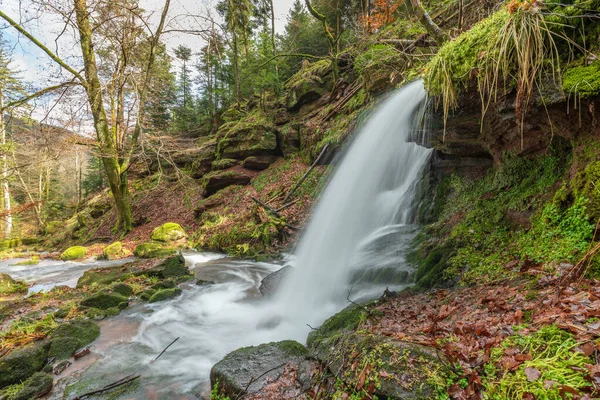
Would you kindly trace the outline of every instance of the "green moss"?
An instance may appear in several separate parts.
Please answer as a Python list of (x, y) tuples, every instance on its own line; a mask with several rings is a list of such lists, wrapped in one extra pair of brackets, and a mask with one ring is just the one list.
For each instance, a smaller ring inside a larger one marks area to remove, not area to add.
[(239, 161), (234, 159), (219, 159), (221, 160), (217, 160), (213, 161), (212, 165), (212, 169), (215, 170), (221, 170), (229, 168), (239, 164)]
[(169, 222), (162, 225), (153, 230), (151, 237), (152, 240), (166, 243), (173, 242), (186, 238), (185, 230), (178, 224)]
[(8, 274), (0, 273), (0, 294), (9, 294), (14, 293), (25, 292), (28, 290), (28, 286), (24, 282), (16, 281), (11, 277)]
[(130, 286), (126, 284), (122, 283), (117, 283), (112, 287), (112, 291), (123, 296), (127, 298), (133, 295), (133, 288)]
[(65, 261), (76, 260), (85, 258), (88, 252), (88, 248), (81, 246), (73, 246), (64, 251), (60, 256), (61, 260)]
[(309, 353), (307, 348), (301, 344), (293, 340), (285, 340), (280, 342), (277, 342), (277, 346), (283, 351), (291, 356), (296, 357), (306, 357)]
[(128, 299), (120, 294), (113, 294), (102, 292), (96, 294), (86, 298), (80, 304), (85, 307), (95, 308), (103, 310), (113, 307), (118, 307), (122, 303), (127, 303)]
[(72, 320), (59, 325), (57, 329), (51, 334), (50, 339), (52, 343), (49, 354), (60, 360), (68, 358), (78, 349), (93, 342), (100, 335), (100, 329), (98, 325), (91, 321), (85, 320)]
[(348, 332), (357, 329), (366, 316), (366, 312), (364, 308), (353, 305), (351, 305), (329, 318), (317, 329), (310, 332), (307, 339), (307, 346), (310, 348), (318, 346), (321, 341), (327, 338), (344, 332)]
[(22, 266), (35, 265), (39, 264), (40, 261), (39, 256), (33, 256), (31, 259), (22, 261), (15, 264), (13, 265)]
[(175, 288), (171, 289), (167, 289), (159, 290), (155, 293), (149, 298), (148, 302), (151, 303), (167, 300), (177, 296), (181, 294), (182, 290), (179, 288)]
[(573, 67), (566, 70), (563, 76), (563, 86), (564, 90), (571, 93), (575, 93), (583, 98), (596, 96), (600, 94), (600, 61), (596, 61), (589, 65)]
[(90, 286), (107, 285), (124, 278), (131, 274), (127, 271), (123, 271), (119, 268), (115, 268), (105, 269), (94, 269), (86, 271), (78, 280), (76, 287), (78, 288), (82, 288), (85, 286)]
[(103, 249), (103, 258), (107, 260), (114, 260), (125, 257), (132, 254), (126, 250), (123, 246), (121, 242), (115, 242)]
[[(586, 390), (591, 386), (586, 377), (588, 372), (585, 366), (592, 363), (590, 358), (575, 350), (578, 344), (571, 334), (554, 326), (546, 326), (535, 332), (524, 335), (517, 334), (506, 339), (499, 347), (492, 349), (490, 361), (484, 368), (487, 373), (483, 383), (485, 397), (493, 399), (518, 399), (523, 398), (525, 393), (531, 393), (536, 398), (552, 400), (559, 400), (564, 398), (561, 393), (561, 387), (565, 385), (576, 390)], [(522, 354), (531, 354), (531, 359), (523, 362), (515, 371), (507, 371), (502, 366), (502, 358), (507, 348), (518, 348)], [(525, 368), (533, 368), (540, 372), (541, 376), (537, 379), (529, 379), (525, 373)], [(546, 385), (550, 381), (554, 385)]]
[(46, 362), (50, 346), (50, 341), (44, 341), (29, 345), (17, 350), (14, 350), (0, 359), (0, 389), (10, 385), (20, 383), (27, 379), (35, 373), (41, 370)]
[(169, 256), (176, 253), (176, 249), (169, 247), (165, 247), (162, 243), (154, 242), (147, 242), (139, 245), (135, 248), (134, 253), (135, 256), (141, 258), (160, 258)]
[(21, 384), (14, 385), (0, 391), (0, 397), (6, 400), (27, 400), (39, 398), (51, 391), (53, 386), (53, 378), (51, 374), (39, 372), (33, 375)]

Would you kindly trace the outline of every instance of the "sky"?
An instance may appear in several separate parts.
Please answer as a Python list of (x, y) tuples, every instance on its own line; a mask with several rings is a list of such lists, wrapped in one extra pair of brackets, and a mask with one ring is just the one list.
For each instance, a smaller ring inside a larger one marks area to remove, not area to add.
[[(26, 28), (45, 45), (63, 58), (75, 65), (78, 61), (76, 55), (78, 50), (74, 37), (67, 32), (55, 43), (56, 38), (62, 30), (63, 25), (57, 17), (47, 12), (39, 12), (28, 1), (16, 0), (0, 0), (0, 9), (16, 21), (27, 20)], [(19, 71), (19, 76), (35, 88), (39, 89), (65, 80), (69, 75), (56, 66), (42, 51), (7, 25), (4, 21), (0, 21), (0, 28), (3, 39), (9, 43), (13, 58), (12, 69)], [(172, 0), (169, 15), (171, 19), (171, 26), (177, 28), (188, 28), (200, 20), (181, 16), (192, 14), (206, 14), (206, 9), (213, 9), (216, 0)], [(162, 37), (172, 56), (173, 49), (182, 44), (186, 45), (194, 51), (202, 46), (202, 40), (197, 36), (180, 33), (170, 33)], [(274, 0), (276, 23), (276, 30), (279, 34), (285, 27), (288, 12), (295, 0)], [(140, 0), (140, 7), (153, 12), (152, 20), (157, 23), (164, 0)], [(37, 104), (33, 116), (38, 119), (47, 115), (49, 104)], [(177, 60), (173, 60), (173, 67), (177, 68)], [(60, 110), (52, 110), (56, 114)], [(70, 2), (64, 1), (65, 5)]]

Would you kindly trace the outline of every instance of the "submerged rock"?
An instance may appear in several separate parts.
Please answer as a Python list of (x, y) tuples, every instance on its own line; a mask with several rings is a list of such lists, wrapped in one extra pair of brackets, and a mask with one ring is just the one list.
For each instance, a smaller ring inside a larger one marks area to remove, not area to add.
[(77, 260), (85, 258), (88, 252), (88, 248), (81, 246), (74, 246), (67, 249), (61, 254), (60, 258), (64, 261)]
[(274, 295), (277, 291), (281, 283), (285, 277), (293, 271), (293, 267), (289, 266), (285, 266), (279, 270), (268, 275), (262, 279), (259, 289), (262, 295), (266, 297), (270, 297)]
[(19, 383), (27, 379), (43, 368), (46, 362), (51, 344), (50, 341), (44, 341), (38, 342), (13, 351), (0, 359), (0, 388)]
[(238, 397), (245, 393), (249, 394), (258, 392), (270, 381), (280, 376), (287, 363), (301, 363), (308, 355), (307, 349), (298, 342), (288, 340), (280, 342), (276, 342), (238, 349), (230, 353), (223, 359), (213, 366), (210, 373), (211, 387), (218, 383), (220, 394), (234, 398)]

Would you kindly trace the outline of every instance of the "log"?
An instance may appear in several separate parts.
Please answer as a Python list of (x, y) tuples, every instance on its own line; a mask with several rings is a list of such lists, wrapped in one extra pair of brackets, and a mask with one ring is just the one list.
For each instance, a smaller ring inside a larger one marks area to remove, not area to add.
[[(282, 218), (283, 216), (276, 210), (266, 204), (260, 200), (253, 197), (252, 196), (252, 200), (258, 204), (266, 210), (277, 218)], [(299, 230), (300, 229), (292, 225), (286, 223), (285, 227), (295, 231)]]

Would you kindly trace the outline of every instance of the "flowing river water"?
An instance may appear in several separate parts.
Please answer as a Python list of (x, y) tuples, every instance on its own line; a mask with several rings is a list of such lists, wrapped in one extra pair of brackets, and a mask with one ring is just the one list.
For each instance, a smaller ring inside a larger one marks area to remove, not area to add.
[[(271, 263), (234, 260), (217, 254), (197, 253), (184, 254), (187, 263), (199, 280), (215, 282), (207, 285), (182, 284), (183, 294), (175, 299), (152, 304), (136, 303), (117, 316), (101, 322), (101, 336), (92, 346), (92, 355), (76, 362), (61, 375), (66, 376), (50, 398), (63, 398), (61, 390), (66, 383), (75, 383), (63, 397), (70, 399), (77, 394), (98, 388), (132, 374), (141, 374), (134, 388), (116, 399), (191, 399), (206, 395), (210, 389), (209, 374), (211, 367), (230, 351), (246, 346), (288, 339), (305, 342), (309, 330), (349, 304), (348, 299), (358, 301), (380, 296), (386, 288), (398, 290), (406, 286), (400, 278), (411, 270), (404, 258), (407, 247), (418, 231), (415, 221), (418, 183), (432, 151), (414, 143), (422, 121), (425, 93), (421, 82), (413, 82), (394, 94), (379, 107), (336, 164), (336, 169), (319, 202), (293, 256)], [(57, 284), (73, 285), (85, 269), (107, 264), (98, 262), (76, 263), (44, 262), (37, 266), (17, 267), (6, 261), (0, 264), (0, 271), (36, 284), (36, 290), (47, 289)], [(262, 279), (287, 264), (294, 266), (274, 298), (263, 298), (258, 289)], [(154, 361), (163, 349), (176, 338), (180, 338), (158, 359)]]

